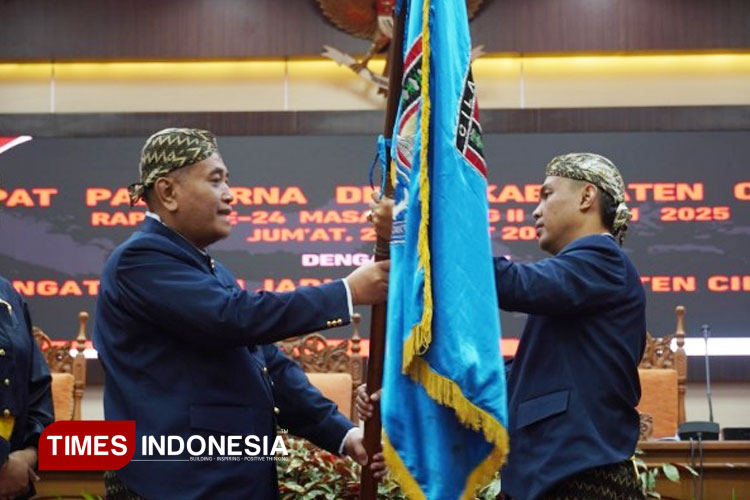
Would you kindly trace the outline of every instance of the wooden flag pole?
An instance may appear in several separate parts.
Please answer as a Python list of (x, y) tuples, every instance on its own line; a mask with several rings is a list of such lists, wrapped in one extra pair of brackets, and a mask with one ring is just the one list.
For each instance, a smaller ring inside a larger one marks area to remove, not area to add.
[[(384, 132), (384, 138), (390, 139), (393, 132), (401, 94), (401, 85), (403, 66), (403, 46), (406, 6), (404, 1), (399, 14), (394, 14), (393, 36), (390, 44), (388, 62), (389, 68), (388, 91)], [(367, 390), (370, 395), (381, 389), (383, 373), (387, 303), (372, 306), (370, 332), (370, 346), (367, 377)], [(373, 455), (382, 451), (381, 442), (381, 422), (379, 404), (375, 404), (375, 414), (365, 423), (364, 444), (371, 462)], [(360, 500), (375, 500), (377, 496), (377, 481), (368, 467), (363, 467), (361, 478)], [(378, 237), (375, 249), (375, 261), (387, 260), (389, 256), (389, 241)], [(386, 148), (385, 168), (385, 195), (393, 198), (393, 188), (390, 175), (390, 148)]]

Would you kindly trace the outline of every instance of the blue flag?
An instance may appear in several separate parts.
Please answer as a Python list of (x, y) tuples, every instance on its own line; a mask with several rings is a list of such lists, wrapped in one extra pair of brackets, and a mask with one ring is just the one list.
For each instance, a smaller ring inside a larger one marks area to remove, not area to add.
[(405, 30), (402, 90), (392, 149), (392, 168), (395, 196), (382, 409), (384, 453), (390, 470), (410, 499), (472, 499), (476, 489), (487, 483), (502, 464), (508, 451), (506, 393), (503, 360), (500, 351), (500, 324), (489, 233), (486, 166), (483, 154), (476, 93), (470, 67), (471, 42), (465, 0), (414, 0), (401, 3), (408, 9)]

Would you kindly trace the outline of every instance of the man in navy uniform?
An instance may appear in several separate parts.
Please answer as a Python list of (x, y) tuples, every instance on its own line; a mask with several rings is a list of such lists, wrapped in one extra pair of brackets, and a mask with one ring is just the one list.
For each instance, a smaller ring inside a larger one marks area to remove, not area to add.
[(54, 421), (54, 414), (51, 391), (51, 380), (49, 368), (32, 334), (32, 325), (28, 307), (25, 301), (6, 279), (0, 277), (0, 377), (3, 387), (0, 393), (0, 498), (16, 499), (29, 498), (35, 495), (34, 481), (39, 480), (36, 475), (38, 442), (44, 429)]
[(621, 246), (631, 214), (625, 204), (623, 179), (613, 163), (600, 155), (581, 153), (558, 156), (548, 164), (538, 206), (533, 213), (540, 247), (554, 257), (531, 264), (517, 264), (503, 258), (494, 260), (500, 308), (529, 314), (508, 378), (510, 455), (501, 473), (504, 491), (517, 500), (556, 499), (585, 500), (633, 500), (643, 498), (631, 460), (639, 434), (639, 418), (636, 408), (641, 394), (637, 368), (646, 343), (645, 295), (638, 273)]
[[(625, 203), (623, 179), (612, 161), (593, 153), (575, 153), (555, 157), (547, 167), (538, 207), (533, 211), (540, 247), (553, 256), (532, 264), (515, 263), (505, 258), (495, 258), (496, 283), (500, 308), (529, 314), (508, 378), (510, 455), (501, 473), (503, 493), (514, 500), (632, 500), (643, 498), (632, 462), (639, 431), (639, 419), (636, 408), (641, 394), (637, 369), (645, 346), (645, 294), (635, 267), (621, 247), (631, 214)], [(380, 237), (390, 237), (390, 202), (373, 199), (371, 218)], [(358, 389), (357, 404), (363, 418), (371, 414), (372, 406), (364, 388)]]
[(350, 323), (353, 305), (383, 302), (387, 292), (388, 262), (364, 265), (343, 279), (316, 287), (301, 287), (291, 293), (249, 292), (240, 289), (231, 273), (207, 254), (207, 247), (230, 234), (231, 194), (228, 185), (228, 171), (218, 151), (215, 138), (209, 131), (171, 128), (156, 133), (147, 140), (140, 159), (140, 182), (130, 187), (132, 204), (144, 197), (149, 209), (146, 220), (135, 234), (113, 252), (103, 270), (97, 307), (94, 340), (106, 373), (104, 400), (106, 420), (136, 420), (136, 456), (126, 467), (105, 476), (109, 499), (187, 499), (222, 498), (273, 499), (279, 496), (274, 461), (247, 461), (244, 452), (239, 461), (192, 461), (186, 453), (178, 457), (147, 456), (141, 448), (141, 436), (180, 436), (185, 443), (191, 435), (211, 438), (241, 435), (243, 451), (246, 435), (274, 441), (277, 425), (305, 438), (334, 453), (346, 453), (363, 463), (367, 461), (360, 430), (336, 410), (336, 405), (322, 396), (309, 382), (299, 366), (281, 353), (272, 343), (285, 338)]

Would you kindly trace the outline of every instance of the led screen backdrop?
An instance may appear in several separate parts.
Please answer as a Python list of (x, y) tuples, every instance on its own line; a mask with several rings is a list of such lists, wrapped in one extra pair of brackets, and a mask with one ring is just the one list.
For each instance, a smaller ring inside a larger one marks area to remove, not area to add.
[[(625, 246), (643, 277), (648, 293), (648, 328), (657, 335), (674, 331), (674, 305), (686, 305), (688, 335), (698, 335), (701, 323), (709, 323), (715, 336), (746, 336), (750, 317), (750, 267), (748, 263), (750, 232), (750, 142), (745, 132), (667, 133), (624, 133), (488, 135), (484, 138), (489, 168), (490, 219), (495, 253), (526, 262), (543, 257), (536, 244), (532, 217), (546, 162), (556, 154), (574, 151), (595, 151), (610, 157), (622, 170), (636, 217)], [(34, 321), (56, 338), (72, 338), (77, 328), (76, 313), (81, 310), (93, 311), (100, 269), (113, 248), (129, 236), (143, 216), (144, 207), (129, 208), (125, 186), (137, 180), (137, 161), (143, 138), (84, 138), (34, 139), (0, 153), (0, 272), (28, 298)], [(246, 289), (290, 290), (296, 285), (341, 277), (369, 256), (375, 239), (365, 220), (369, 191), (368, 171), (374, 152), (373, 136), (223, 137), (219, 141), (237, 201), (233, 235), (209, 249), (211, 254), (228, 265)], [(502, 313), (505, 337), (519, 337), (523, 324), (523, 315)]]

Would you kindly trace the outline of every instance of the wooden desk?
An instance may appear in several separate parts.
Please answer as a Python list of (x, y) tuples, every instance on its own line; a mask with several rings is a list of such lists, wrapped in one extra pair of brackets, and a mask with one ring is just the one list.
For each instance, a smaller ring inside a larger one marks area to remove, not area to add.
[(39, 500), (76, 499), (84, 498), (80, 495), (85, 492), (91, 495), (105, 497), (105, 489), (102, 471), (39, 471), (39, 475), (41, 479), (36, 485), (37, 495), (32, 498)]
[[(703, 472), (705, 493), (704, 500), (731, 500), (733, 489), (737, 500), (750, 500), (750, 441), (704, 441), (703, 446)], [(699, 454), (697, 442), (693, 442), (693, 458), (691, 462), (691, 442), (681, 442), (640, 441), (637, 447), (645, 453), (641, 457), (648, 466), (657, 466), (663, 463), (671, 463), (690, 466), (699, 471)], [(657, 491), (661, 494), (663, 499), (689, 500), (695, 497), (693, 480), (687, 471), (680, 471), (681, 483), (673, 483), (662, 477), (657, 483)], [(695, 478), (695, 487), (698, 488), (698, 479)]]
[[(750, 441), (709, 441), (703, 443), (703, 452), (705, 500), (731, 500), (733, 488), (738, 500), (750, 500)], [(66, 499), (81, 498), (81, 491), (104, 497), (103, 473), (99, 471), (40, 471), (41, 480), (37, 485), (37, 499)], [(637, 447), (645, 453), (641, 457), (648, 466), (656, 466), (666, 463), (691, 465), (690, 442), (675, 442), (641, 441)], [(657, 489), (664, 500), (672, 499), (689, 500), (693, 498), (693, 480), (682, 470), (680, 483), (673, 483), (661, 477), (657, 484)], [(698, 454), (697, 443), (694, 447), (695, 467), (697, 471)]]

